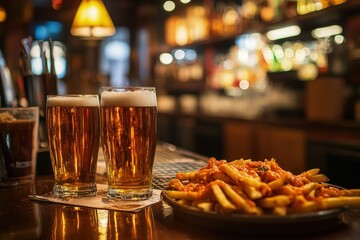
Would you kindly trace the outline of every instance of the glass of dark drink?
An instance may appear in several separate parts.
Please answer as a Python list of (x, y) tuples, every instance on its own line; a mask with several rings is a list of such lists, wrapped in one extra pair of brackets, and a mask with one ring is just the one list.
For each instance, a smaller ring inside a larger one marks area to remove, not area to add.
[(54, 196), (71, 196), (76, 197), (96, 195), (97, 190), (95, 181), (100, 135), (99, 104), (99, 100), (98, 95), (67, 95), (63, 96), (51, 95), (47, 96), (46, 119), (49, 149), (55, 181), (53, 192)]
[(152, 173), (156, 147), (157, 135), (157, 101), (155, 88), (151, 87), (103, 87), (101, 94), (100, 115), (101, 113), (101, 138), (107, 170), (108, 184), (108, 197), (117, 199), (140, 200), (149, 198), (152, 194)]
[(38, 135), (39, 113), (39, 107), (29, 107), (27, 108), (0, 108), (0, 186), (15, 186), (21, 184), (32, 182), (35, 176), (36, 162), (36, 158), (38, 146)]

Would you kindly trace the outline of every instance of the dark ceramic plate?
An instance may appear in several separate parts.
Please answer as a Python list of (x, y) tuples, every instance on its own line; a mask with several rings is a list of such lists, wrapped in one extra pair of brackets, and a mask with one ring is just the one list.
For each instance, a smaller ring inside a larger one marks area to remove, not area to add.
[(285, 216), (266, 215), (256, 216), (245, 214), (220, 214), (213, 212), (204, 212), (192, 207), (183, 205), (168, 197), (165, 189), (162, 194), (162, 199), (173, 208), (175, 218), (189, 223), (198, 226), (221, 231), (226, 231), (239, 232), (245, 234), (268, 235), (303, 235), (323, 232), (337, 229), (341, 227), (348, 226), (349, 222), (349, 218), (347, 213), (348, 207), (330, 209), (309, 213), (293, 214)]

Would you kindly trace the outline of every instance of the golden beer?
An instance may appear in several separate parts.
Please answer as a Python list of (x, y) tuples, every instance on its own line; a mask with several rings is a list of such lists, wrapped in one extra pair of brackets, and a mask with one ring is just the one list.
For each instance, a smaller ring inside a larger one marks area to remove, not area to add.
[(157, 113), (156, 94), (154, 88), (129, 88), (120, 93), (118, 88), (104, 88), (101, 97), (101, 136), (107, 168), (108, 180), (108, 196), (123, 199), (145, 199), (150, 197), (152, 193), (151, 187), (152, 181), (152, 171), (156, 148), (157, 132)]
[(96, 185), (95, 181), (99, 144), (99, 133), (100, 129), (99, 114), (99, 101), (97, 95), (70, 95), (66, 96), (49, 96), (47, 99), (46, 119), (49, 148), (55, 180), (54, 190), (53, 191), (54, 195), (67, 196), (83, 196), (96, 194)]

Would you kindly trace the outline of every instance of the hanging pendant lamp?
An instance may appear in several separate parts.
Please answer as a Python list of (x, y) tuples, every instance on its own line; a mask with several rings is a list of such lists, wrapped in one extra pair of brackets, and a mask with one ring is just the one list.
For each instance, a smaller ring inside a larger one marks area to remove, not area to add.
[(77, 11), (70, 30), (72, 35), (85, 38), (101, 38), (108, 37), (114, 35), (116, 30), (112, 21), (102, 1), (103, 0), (82, 0), (82, 1)]

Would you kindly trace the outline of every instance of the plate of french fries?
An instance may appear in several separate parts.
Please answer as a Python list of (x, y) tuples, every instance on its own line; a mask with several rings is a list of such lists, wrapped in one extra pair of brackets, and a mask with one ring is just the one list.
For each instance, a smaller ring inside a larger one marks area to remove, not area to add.
[[(286, 225), (286, 230), (295, 232), (294, 229), (303, 232), (315, 230), (319, 231), (325, 228), (331, 228), (341, 223), (348, 224), (348, 220), (345, 214), (350, 207), (360, 207), (360, 189), (345, 189), (328, 183), (329, 179), (317, 169), (311, 169), (300, 174), (296, 175), (281, 168), (274, 159), (259, 161), (253, 161), (249, 159), (239, 159), (231, 161), (209, 158), (207, 165), (198, 170), (190, 172), (180, 172), (176, 174), (176, 178), (171, 180), (163, 192), (163, 200), (173, 207), (175, 213), (179, 213), (186, 219), (196, 223), (205, 224), (212, 227), (223, 228), (225, 224), (227, 229), (248, 231), (253, 230), (258, 231), (259, 225), (266, 234), (266, 229), (271, 232), (277, 232), (273, 227)], [(304, 224), (313, 230), (301, 228)]]

